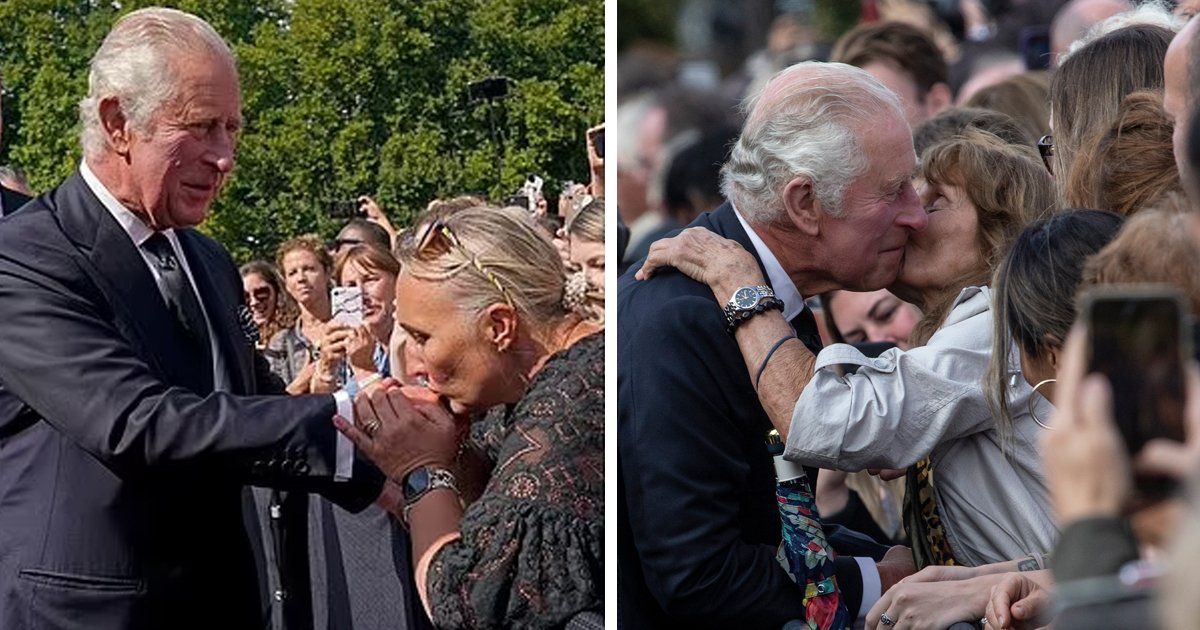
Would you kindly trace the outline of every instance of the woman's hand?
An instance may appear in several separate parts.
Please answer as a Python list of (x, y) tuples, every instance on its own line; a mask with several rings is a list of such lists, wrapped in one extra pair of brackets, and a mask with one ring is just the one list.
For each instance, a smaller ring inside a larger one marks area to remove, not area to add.
[(1033, 573), (1007, 573), (990, 591), (984, 617), (989, 621), (984, 628), (1015, 628), (1020, 629), (1040, 627), (1049, 621), (1039, 619), (1045, 614), (1049, 613), (1050, 594), (1045, 586), (1031, 577)]
[(331, 370), (346, 357), (349, 342), (355, 331), (346, 324), (331, 320), (322, 325), (321, 337), (317, 345), (319, 357), (318, 362), (318, 371), (325, 370)]
[(452, 469), (459, 446), (466, 435), (469, 422), (455, 417), (438, 404), (429, 402), (419, 388), (401, 387), (397, 381), (389, 378), (364, 390), (355, 398), (354, 407), (356, 417), (353, 425), (341, 417), (335, 417), (335, 425), (372, 461), (391, 479), (398, 482), (410, 471), (420, 466), (427, 466)]
[(1082, 328), (1075, 328), (1064, 346), (1062, 365), (1057, 372), (1056, 409), (1051, 418), (1051, 430), (1045, 431), (1041, 440), (1040, 453), (1054, 455), (1043, 458), (1046, 479), (1056, 511), (1060, 529), (1086, 516), (1119, 516), (1131, 492), (1131, 477), (1129, 460), (1112, 416), (1112, 395), (1109, 383), (1102, 375), (1085, 375), (1086, 360), (1085, 355), (1086, 339)]
[(932, 628), (947, 628), (958, 622), (975, 622), (983, 617), (991, 587), (1001, 580), (1001, 576), (987, 575), (964, 580), (938, 581), (916, 581), (915, 575), (900, 582), (885, 592), (881, 598), (872, 608), (865, 618), (867, 630), (887, 630), (887, 626), (880, 623), (881, 616), (885, 614), (894, 622), (892, 630), (910, 630)]
[(347, 360), (354, 371), (356, 379), (362, 379), (376, 372), (376, 367), (374, 361), (374, 354), (377, 343), (368, 326), (364, 324), (353, 330), (346, 343), (345, 349)]
[(590, 182), (589, 186), (590, 192), (594, 197), (605, 197), (604, 162), (604, 157), (598, 154), (604, 150), (598, 149), (596, 139), (604, 133), (606, 124), (602, 123), (595, 127), (588, 129), (585, 136), (586, 140), (586, 147), (589, 165)]
[(660, 267), (673, 267), (691, 278), (708, 285), (713, 291), (718, 301), (723, 302), (729, 299), (737, 288), (749, 285), (764, 285), (765, 281), (755, 258), (738, 243), (720, 236), (707, 229), (698, 227), (686, 229), (674, 237), (661, 239), (653, 243), (643, 265), (635, 275), (638, 280), (647, 280)]

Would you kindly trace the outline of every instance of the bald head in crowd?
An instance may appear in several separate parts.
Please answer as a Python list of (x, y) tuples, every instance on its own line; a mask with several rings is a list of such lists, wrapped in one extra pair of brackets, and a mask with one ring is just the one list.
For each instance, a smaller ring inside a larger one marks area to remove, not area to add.
[(1072, 0), (1059, 10), (1053, 21), (1050, 34), (1051, 56), (1052, 63), (1057, 63), (1058, 57), (1067, 50), (1071, 43), (1083, 35), (1094, 25), (1113, 15), (1131, 10), (1133, 5), (1124, 0)]

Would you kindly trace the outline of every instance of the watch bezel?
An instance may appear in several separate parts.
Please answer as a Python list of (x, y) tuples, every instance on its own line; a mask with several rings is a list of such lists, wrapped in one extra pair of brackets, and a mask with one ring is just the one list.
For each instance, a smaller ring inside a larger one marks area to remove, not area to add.
[(763, 297), (763, 292), (756, 286), (744, 286), (736, 290), (731, 300), (736, 309), (749, 309), (754, 307)]

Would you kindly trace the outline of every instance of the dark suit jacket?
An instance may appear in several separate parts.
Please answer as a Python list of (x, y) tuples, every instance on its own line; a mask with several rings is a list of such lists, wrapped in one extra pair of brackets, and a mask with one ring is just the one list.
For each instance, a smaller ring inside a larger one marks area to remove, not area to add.
[[(780, 628), (789, 619), (803, 618), (802, 593), (774, 559), (781, 536), (773, 464), (764, 441), (771, 424), (759, 402), (735, 340), (726, 332), (723, 311), (708, 287), (672, 270), (660, 270), (650, 282), (633, 280), (638, 264), (620, 280), (618, 291), (618, 466), (619, 624), (632, 628), (700, 626)], [(753, 254), (755, 250), (728, 204), (692, 222), (740, 243)], [(853, 616), (861, 599), (861, 576), (852, 557), (838, 559), (838, 580)], [(839, 553), (880, 556), (884, 548), (851, 535), (826, 531)], [(853, 549), (838, 542), (858, 543)]]
[(330, 420), (337, 409), (332, 396), (256, 396), (270, 372), (238, 325), (237, 310), (242, 300), (241, 280), (231, 259), (218, 244), (191, 229), (177, 232), (230, 373), (232, 393), (193, 391), (204, 369), (187, 351), (188, 343), (165, 306), (151, 273), (130, 239), (77, 175), (0, 223), (0, 380), (30, 410), (13, 418), (0, 417), (0, 628), (76, 629), (121, 628), (262, 628), (266, 618), (243, 519), (242, 488), (249, 483), (321, 492), (350, 509), (361, 509), (377, 496), (382, 479), (375, 469), (356, 464), (354, 482), (334, 484), (335, 431)]
[(17, 210), (30, 200), (31, 198), (17, 191), (1, 186), (0, 185), (0, 209), (5, 214), (11, 214)]

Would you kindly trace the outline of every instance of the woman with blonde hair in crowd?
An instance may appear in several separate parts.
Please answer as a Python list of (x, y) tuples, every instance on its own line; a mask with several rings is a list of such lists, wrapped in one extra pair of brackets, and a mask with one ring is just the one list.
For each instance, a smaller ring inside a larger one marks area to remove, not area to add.
[[(417, 589), (437, 627), (560, 627), (575, 616), (603, 609), (603, 524), (604, 342), (601, 328), (566, 306), (566, 276), (559, 254), (522, 212), (481, 206), (417, 224), (416, 230), (401, 238), (397, 253), (403, 267), (396, 285), (396, 318), (428, 375), (428, 389), (400, 388), (393, 380), (371, 387), (357, 400), (355, 425), (337, 419), (339, 426), (386, 475), (404, 488), (405, 504), (395, 515), (410, 528)], [(484, 479), (471, 478), (459, 461), (470, 431), (472, 445), (492, 464)], [(478, 498), (468, 496), (467, 487), (484, 487)]]
[(294, 324), (297, 315), (295, 306), (283, 288), (283, 282), (273, 264), (264, 260), (258, 260), (245, 264), (240, 268), (247, 307), (259, 334), (256, 346), (258, 350), (263, 351), (272, 337), (281, 330)]
[(564, 230), (567, 242), (568, 260), (572, 266), (578, 268), (587, 285), (574, 290), (586, 297), (588, 309), (596, 321), (604, 322), (605, 280), (604, 219), (605, 211), (605, 202), (603, 197), (591, 198), (567, 220)]

